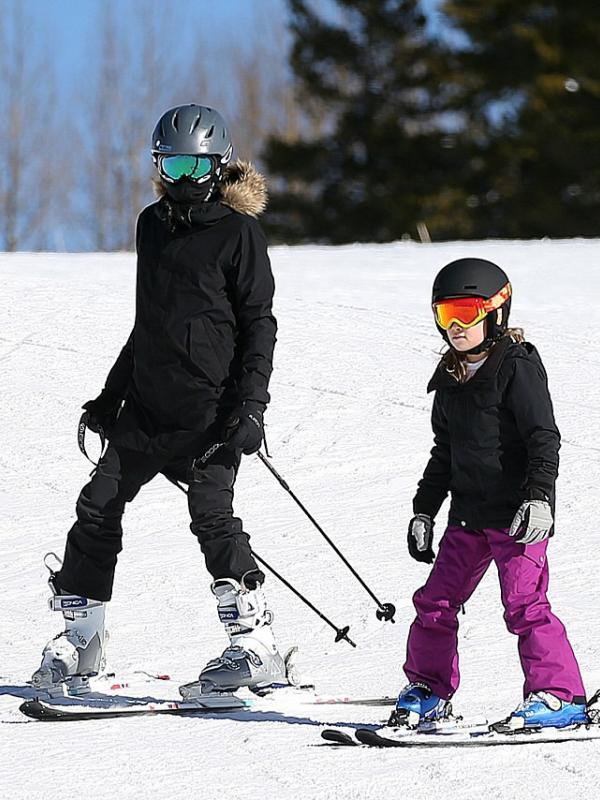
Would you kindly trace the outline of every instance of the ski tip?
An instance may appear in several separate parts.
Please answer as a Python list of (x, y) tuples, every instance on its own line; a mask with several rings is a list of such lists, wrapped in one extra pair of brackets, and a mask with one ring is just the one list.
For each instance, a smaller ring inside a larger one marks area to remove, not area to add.
[(35, 719), (42, 719), (49, 716), (46, 709), (42, 703), (36, 698), (36, 699), (24, 701), (19, 707), (19, 711), (28, 717)]
[(393, 746), (391, 742), (381, 737), (373, 730), (365, 728), (361, 728), (356, 730), (355, 734), (356, 738), (361, 744), (365, 744), (373, 747), (386, 747)]
[(338, 729), (326, 729), (321, 731), (321, 738), (330, 743), (346, 746), (353, 746), (358, 743), (347, 733)]

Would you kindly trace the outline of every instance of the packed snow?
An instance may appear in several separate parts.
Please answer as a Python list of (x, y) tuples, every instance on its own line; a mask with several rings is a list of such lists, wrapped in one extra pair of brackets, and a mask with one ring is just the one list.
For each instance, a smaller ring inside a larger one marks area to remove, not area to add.
[[(600, 550), (600, 355), (600, 244), (596, 241), (565, 241), (277, 247), (270, 251), (277, 283), (276, 307), (279, 329), (267, 432), (273, 463), (381, 600), (397, 605), (396, 624), (377, 621), (373, 602), (256, 457), (245, 458), (237, 482), (236, 505), (257, 551), (339, 626), (348, 625), (358, 648), (334, 641), (334, 633), (272, 576), (264, 586), (276, 615), (275, 628), (282, 649), (298, 644), (303, 672), (315, 681), (321, 695), (390, 696), (401, 686), (406, 634), (413, 615), (411, 596), (426, 577), (428, 568), (409, 559), (405, 543), (412, 496), (431, 447), (427, 385), (441, 346), (428, 303), (435, 271), (449, 261), (467, 254), (491, 259), (506, 269), (514, 285), (512, 322), (522, 326), (545, 360), (562, 440), (556, 535), (550, 546), (550, 600), (567, 628), (590, 693), (600, 686), (597, 557)], [(97, 394), (130, 329), (134, 312), (134, 255), (30, 254), (0, 255), (2, 286), (0, 500), (2, 519), (0, 538), (0, 798), (36, 800), (75, 795), (100, 800), (246, 797), (371, 799), (392, 798), (579, 798), (594, 796), (600, 779), (599, 741), (472, 750), (375, 750), (328, 747), (320, 742), (319, 725), (382, 721), (388, 709), (290, 704), (288, 708), (191, 718), (147, 717), (49, 725), (28, 720), (17, 711), (46, 641), (60, 629), (60, 616), (48, 611), (44, 553), (61, 552), (79, 491), (92, 467), (77, 450), (76, 431), (81, 403)], [(198, 544), (189, 530), (185, 497), (159, 475), (128, 508), (114, 597), (109, 607), (109, 666), (119, 677), (146, 670), (188, 682), (225, 644)], [(492, 568), (460, 619), (461, 685), (454, 708), (466, 716), (504, 717), (520, 700), (522, 683), (515, 638), (505, 630), (496, 574)], [(90, 434), (90, 448), (97, 457), (99, 445)], [(445, 508), (438, 519), (437, 539), (443, 526)]]

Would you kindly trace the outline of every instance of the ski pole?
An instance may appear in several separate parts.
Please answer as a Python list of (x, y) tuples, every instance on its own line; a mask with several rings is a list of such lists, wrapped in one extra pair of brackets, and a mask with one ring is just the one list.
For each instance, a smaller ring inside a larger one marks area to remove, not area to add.
[[(259, 562), (285, 585), (289, 589), (297, 596), (316, 614), (336, 632), (335, 642), (346, 640), (353, 648), (357, 645), (348, 637), (349, 626), (339, 628), (332, 622), (288, 581), (264, 561), (256, 552), (252, 551), (254, 558)], [(166, 479), (182, 491), (183, 493), (188, 494), (188, 490), (177, 480), (166, 475)], [(210, 457), (218, 448), (208, 455), (209, 451), (200, 458), (201, 463), (206, 464)]]
[(256, 560), (260, 563), (277, 578), (328, 625), (336, 632), (335, 643), (345, 639), (353, 648), (357, 645), (348, 637), (349, 627), (339, 628), (332, 622), (291, 584), (253, 550), (252, 554)]
[(382, 604), (370, 588), (360, 576), (319, 524), (290, 488), (288, 484), (273, 466), (269, 460), (259, 451), (257, 455), (262, 462), (269, 470), (284, 489), (292, 498), (324, 538), (334, 551), (363, 587), (378, 606), (376, 613), (377, 619), (396, 623), (394, 618), (396, 611), (395, 606), (391, 603), (386, 603)]

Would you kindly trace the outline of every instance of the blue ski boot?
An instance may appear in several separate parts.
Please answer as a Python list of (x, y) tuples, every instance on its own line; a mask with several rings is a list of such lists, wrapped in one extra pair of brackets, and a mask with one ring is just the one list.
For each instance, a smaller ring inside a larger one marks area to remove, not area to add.
[(388, 726), (397, 727), (404, 726), (414, 728), (424, 721), (431, 722), (449, 719), (452, 715), (452, 708), (450, 702), (432, 693), (431, 689), (426, 684), (414, 682), (409, 684), (401, 690), (396, 702), (396, 706), (388, 722)]
[(589, 723), (586, 702), (566, 702), (548, 692), (539, 691), (535, 693), (530, 693), (511, 715), (507, 719), (493, 724), (490, 729), (500, 733), (509, 733), (518, 732), (524, 729), (532, 729), (544, 727), (562, 728), (574, 725)]

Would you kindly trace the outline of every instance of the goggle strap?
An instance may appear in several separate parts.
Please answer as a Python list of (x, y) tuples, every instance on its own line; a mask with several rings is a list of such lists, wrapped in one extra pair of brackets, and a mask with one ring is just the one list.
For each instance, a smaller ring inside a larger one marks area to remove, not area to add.
[(483, 300), (483, 306), (488, 313), (499, 308), (508, 300), (512, 293), (512, 288), (510, 282), (503, 287), (492, 297), (486, 300)]

